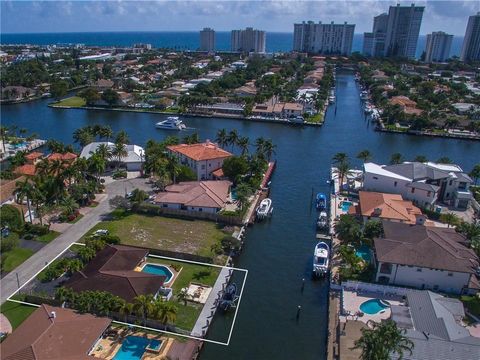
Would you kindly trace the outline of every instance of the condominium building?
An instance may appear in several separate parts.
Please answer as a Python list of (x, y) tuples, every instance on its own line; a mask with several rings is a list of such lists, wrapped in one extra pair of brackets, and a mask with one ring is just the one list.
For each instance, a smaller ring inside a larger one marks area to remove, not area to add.
[(215, 32), (213, 29), (209, 28), (204, 28), (204, 29), (200, 31), (200, 51), (204, 51), (208, 52), (216, 50), (215, 49)]
[(372, 56), (376, 57), (383, 56), (385, 51), (385, 39), (387, 30), (388, 16), (386, 13), (384, 13), (374, 17), (374, 20), (372, 32), (364, 32), (363, 54), (367, 56)]
[(461, 55), (461, 60), (466, 62), (471, 61), (480, 60), (480, 11), (476, 14), (469, 17), (464, 39)]
[(254, 29), (248, 26), (245, 30), (231, 30), (231, 50), (237, 52), (246, 52), (265, 53), (266, 49), (266, 32), (261, 30)]
[(399, 4), (395, 6), (390, 6), (388, 16), (385, 38), (384, 56), (400, 57), (415, 58), (417, 43), (421, 25), (424, 9), (422, 6), (416, 6), (413, 4), (410, 6), (401, 6)]
[(351, 51), (355, 26), (354, 24), (347, 24), (347, 21), (343, 24), (335, 24), (332, 22), (329, 24), (315, 23), (311, 21), (294, 24), (294, 31), (293, 50), (303, 52), (325, 54), (331, 54), (350, 55)]
[(453, 36), (440, 31), (438, 32), (433, 32), (427, 35), (426, 43), (425, 56), (425, 62), (442, 62), (448, 59), (450, 54), (450, 50)]

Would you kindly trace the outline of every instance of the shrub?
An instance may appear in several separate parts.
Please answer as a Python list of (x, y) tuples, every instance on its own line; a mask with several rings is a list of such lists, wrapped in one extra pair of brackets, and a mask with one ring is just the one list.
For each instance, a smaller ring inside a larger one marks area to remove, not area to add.
[(40, 236), (45, 235), (49, 233), (49, 227), (48, 225), (44, 225), (27, 223), (25, 225), (25, 231), (30, 234)]
[(118, 244), (120, 243), (120, 239), (119, 236), (113, 235), (103, 235), (97, 238), (107, 244)]
[(221, 241), (222, 246), (224, 249), (228, 251), (232, 249), (238, 250), (239, 249), (241, 245), (241, 241), (236, 238), (232, 236), (225, 236)]
[(211, 250), (214, 254), (219, 255), (223, 254), (224, 251), (221, 245), (222, 244), (216, 243), (211, 246)]
[(101, 250), (105, 247), (106, 244), (105, 241), (100, 238), (89, 238), (85, 240), (85, 242), (86, 246), (91, 248), (95, 250), (95, 252), (97, 252)]
[(126, 178), (127, 176), (127, 171), (123, 170), (118, 170), (114, 172), (112, 176), (114, 178), (112, 179), (117, 179)]
[(176, 180), (179, 182), (189, 181), (193, 181), (197, 180), (197, 177), (195, 173), (192, 169), (187, 166), (183, 165), (182, 165), (180, 166), (179, 167), (179, 171), (177, 177), (176, 175)]
[(18, 234), (14, 233), (10, 233), (8, 237), (3, 237), (1, 238), (0, 247), (0, 251), (3, 253), (14, 249), (15, 248), (19, 245), (19, 238)]
[(6, 204), (1, 207), (0, 210), (1, 215), (0, 218), (0, 224), (2, 228), (7, 226), (13, 231), (21, 231), (24, 225), (21, 213), (15, 206)]
[(35, 236), (31, 233), (28, 233), (26, 234), (22, 237), (26, 240), (33, 240)]

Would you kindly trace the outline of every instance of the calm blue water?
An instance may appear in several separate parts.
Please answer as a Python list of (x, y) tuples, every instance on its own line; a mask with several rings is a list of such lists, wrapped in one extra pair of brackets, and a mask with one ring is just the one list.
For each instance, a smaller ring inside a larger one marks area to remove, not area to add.
[[(199, 46), (199, 32), (101, 32), (95, 33), (91, 33), (46, 33), (24, 34), (0, 34), (0, 42), (3, 44), (36, 44), (40, 45), (57, 44), (69, 44), (78, 43), (88, 45), (111, 46), (131, 46), (135, 43), (149, 43), (158, 48), (168, 48), (180, 50), (196, 50)], [(293, 33), (284, 33), (268, 32), (266, 47), (268, 52), (272, 52), (291, 51), (293, 44)], [(216, 44), (217, 50), (230, 50), (230, 32), (216, 32)], [(463, 36), (455, 36), (452, 42), (451, 55), (459, 55), (460, 53), (463, 40)], [(352, 47), (353, 51), (362, 51), (363, 38), (363, 34), (355, 34)], [(420, 35), (417, 48), (417, 57), (419, 57), (425, 48), (426, 42), (426, 35)]]
[(113, 360), (140, 360), (144, 353), (146, 348), (150, 345), (152, 349), (156, 349), (160, 347), (161, 342), (157, 340), (151, 340), (146, 338), (134, 336), (127, 336), (122, 342), (122, 346), (114, 356)]
[(165, 283), (169, 282), (173, 275), (171, 271), (165, 266), (161, 265), (149, 264), (147, 264), (143, 267), (142, 272), (158, 275), (167, 277), (166, 278)]
[(366, 301), (360, 305), (360, 310), (366, 314), (370, 314), (371, 315), (379, 313), (380, 311), (385, 309), (389, 307), (389, 306), (382, 304), (379, 299), (371, 299)]

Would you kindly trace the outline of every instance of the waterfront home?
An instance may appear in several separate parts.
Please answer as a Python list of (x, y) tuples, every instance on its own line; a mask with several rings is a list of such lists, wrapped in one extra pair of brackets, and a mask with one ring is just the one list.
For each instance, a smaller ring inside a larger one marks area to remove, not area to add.
[(239, 87), (233, 90), (233, 94), (237, 96), (242, 98), (247, 97), (252, 97), (256, 95), (257, 91), (255, 85), (253, 81), (251, 81), (242, 86)]
[(26, 163), (29, 164), (35, 165), (40, 161), (41, 161), (44, 155), (40, 152), (32, 152), (26, 155), (25, 154)]
[(212, 213), (216, 213), (224, 209), (228, 203), (230, 198), (230, 189), (232, 182), (225, 180), (221, 180), (203, 181), (181, 182), (166, 187), (164, 192), (160, 192), (155, 196), (154, 203), (166, 208)]
[(114, 86), (114, 82), (112, 80), (106, 79), (98, 79), (95, 84), (95, 88), (99, 91), (104, 91), (108, 89), (110, 89)]
[(198, 180), (212, 180), (214, 177), (213, 172), (221, 168), (225, 159), (232, 156), (232, 154), (220, 148), (218, 145), (207, 140), (207, 142), (195, 144), (186, 144), (172, 145), (167, 147), (168, 151), (175, 156), (176, 156), (180, 163), (189, 167), (195, 172)]
[[(127, 171), (140, 171), (144, 162), (145, 152), (143, 148), (137, 145), (129, 144), (124, 146), (127, 152), (127, 156), (121, 158), (120, 163), (126, 167)], [(96, 151), (101, 144), (105, 144), (112, 150), (115, 144), (110, 142), (94, 142), (85, 146), (82, 150), (80, 157), (87, 159)], [(115, 156), (110, 156), (109, 162), (113, 163), (119, 160)]]
[(81, 271), (74, 273), (70, 279), (65, 282), (65, 286), (77, 292), (88, 291), (106, 291), (123, 299), (128, 302), (132, 302), (134, 298), (140, 295), (157, 294), (163, 285), (167, 277), (135, 270), (146, 258), (148, 254), (148, 250), (122, 245), (107, 245), (103, 250), (99, 251), (96, 255)]
[(443, 228), (430, 226), (412, 225), (395, 222), (383, 221), (384, 237), (374, 239), (374, 251), (376, 267), (375, 281), (386, 284), (405, 286), (456, 294), (469, 293), (476, 293), (480, 288), (479, 280), (476, 273), (479, 267), (479, 259), (475, 252), (469, 248), (465, 236), (457, 232), (452, 228)]
[(275, 117), (284, 118), (290, 118), (303, 115), (304, 109), (303, 105), (301, 103), (297, 103), (289, 102), (283, 103), (279, 102), (274, 104), (272, 112)]
[(11, 334), (0, 344), (0, 360), (6, 360), (29, 359), (36, 360), (88, 359), (90, 353), (105, 331), (111, 325), (111, 320), (104, 317), (98, 317), (88, 314), (80, 314), (72, 310), (43, 304), (37, 309)]
[(36, 175), (36, 165), (30, 164), (27, 163), (27, 164), (22, 165), (17, 167), (13, 170), (14, 174), (18, 176), (24, 176), (31, 177)]
[(405, 305), (391, 305), (391, 318), (399, 328), (406, 330), (405, 336), (413, 342), (412, 354), (407, 356), (409, 360), (437, 360), (442, 358), (446, 359), (467, 360), (480, 358), (480, 338), (472, 336), (463, 322), (465, 315), (464, 307), (460, 300), (453, 298), (448, 298), (430, 291), (412, 291), (407, 293)]
[(469, 188), (473, 181), (458, 165), (452, 164), (441, 164), (430, 162), (425, 163), (413, 162), (405, 162), (401, 164), (389, 165), (380, 165), (373, 163), (365, 163), (363, 177), (363, 189), (367, 191), (373, 191), (398, 194), (402, 195), (404, 199), (410, 200), (420, 207), (433, 208), (437, 201), (459, 209), (467, 209), (472, 198)]
[(362, 218), (364, 222), (371, 219), (377, 219), (393, 221), (411, 224), (425, 224), (426, 217), (419, 208), (413, 205), (412, 201), (404, 200), (401, 195), (375, 192), (359, 191), (359, 204), (349, 208), (349, 214), (357, 216)]
[(480, 111), (480, 106), (472, 103), (466, 103), (461, 102), (457, 103), (454, 103), (451, 105), (457, 114), (462, 115), (466, 115), (470, 113), (474, 113)]
[(64, 153), (52, 153), (50, 154), (45, 158), (49, 161), (61, 161), (65, 163), (66, 164), (71, 164), (77, 160), (78, 156), (78, 155), (74, 153), (68, 152)]
[(423, 110), (419, 109), (416, 107), (417, 103), (409, 98), (405, 96), (395, 96), (388, 100), (391, 105), (398, 105), (400, 106), (404, 113), (412, 115), (419, 115), (423, 113)]

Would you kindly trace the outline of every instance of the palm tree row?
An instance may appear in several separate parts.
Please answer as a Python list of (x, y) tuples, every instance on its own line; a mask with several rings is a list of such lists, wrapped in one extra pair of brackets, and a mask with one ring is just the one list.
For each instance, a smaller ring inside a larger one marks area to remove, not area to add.
[(170, 324), (175, 324), (178, 309), (173, 303), (162, 300), (161, 297), (154, 298), (152, 294), (146, 295), (140, 295), (134, 298), (132, 303), (127, 302), (123, 299), (108, 292), (104, 291), (92, 291), (74, 292), (71, 288), (61, 287), (56, 290), (55, 298), (63, 303), (66, 302), (71, 307), (82, 313), (91, 313), (103, 316), (110, 316), (112, 312), (118, 313), (124, 317), (124, 321), (128, 323), (128, 316), (136, 316), (142, 319), (144, 325), (146, 325), (147, 320), (151, 319), (159, 321), (166, 327)]
[(226, 131), (226, 129), (221, 129), (217, 132), (216, 141), (220, 147), (224, 147), (231, 146), (232, 151), (236, 146), (240, 149), (242, 157), (248, 154), (250, 145), (255, 145), (257, 155), (262, 157), (268, 160), (270, 160), (275, 151), (276, 146), (273, 144), (272, 140), (261, 137), (257, 138), (254, 144), (250, 144), (250, 139), (247, 137), (239, 136), (239, 135), (236, 129), (234, 129), (229, 132)]

